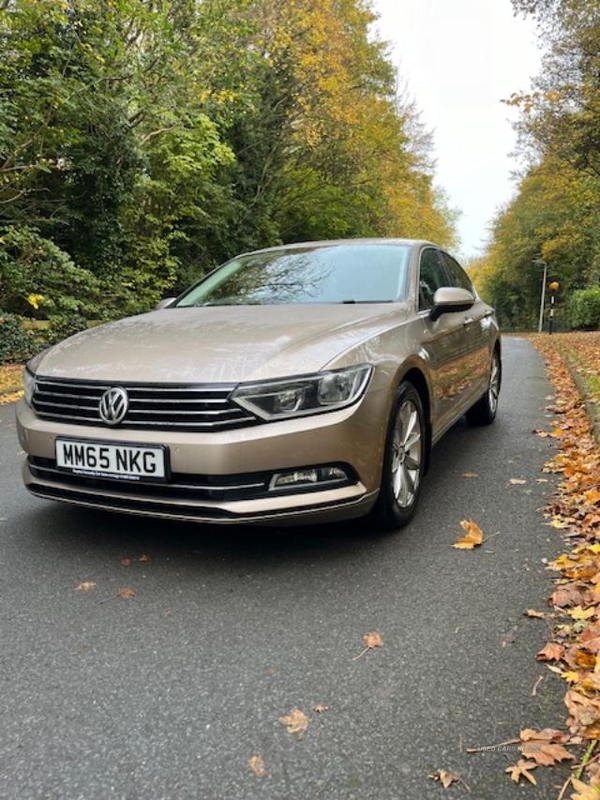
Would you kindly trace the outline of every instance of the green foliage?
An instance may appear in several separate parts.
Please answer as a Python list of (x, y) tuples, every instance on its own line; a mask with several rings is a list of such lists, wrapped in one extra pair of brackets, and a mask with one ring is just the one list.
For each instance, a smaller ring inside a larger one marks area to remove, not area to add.
[(55, 331), (81, 326), (86, 319), (143, 311), (239, 251), (293, 240), (377, 235), (420, 236), (450, 244), (454, 236), (454, 217), (432, 185), (431, 141), (419, 125), (415, 107), (395, 97), (395, 74), (385, 44), (372, 37), (373, 12), (369, 0), (295, 0), (286, 4), (276, 0), (13, 0), (0, 2), (0, 237), (0, 290), (7, 309), (22, 315), (53, 318)]
[(512, 96), (508, 103), (521, 109), (517, 127), (527, 167), (520, 181), (516, 197), (495, 219), (490, 247), (478, 274), (478, 283), (485, 295), (493, 297), (506, 323), (518, 327), (533, 327), (536, 322), (541, 290), (540, 257), (548, 264), (549, 279), (561, 282), (561, 296), (570, 297), (580, 290), (600, 284), (600, 99), (598, 79), (600, 72), (600, 0), (512, 0), (516, 11), (535, 16), (545, 50), (541, 72), (534, 80), (532, 93)]
[(23, 327), (23, 320), (17, 316), (0, 312), (0, 364), (11, 363), (22, 363), (29, 359), (32, 355), (40, 349), (40, 345), (36, 341)]
[(568, 308), (569, 323), (573, 329), (596, 330), (600, 329), (600, 287), (596, 287), (581, 290), (574, 292), (569, 301)]
[(80, 316), (91, 319), (102, 315), (102, 307), (106, 296), (98, 279), (88, 271), (75, 265), (67, 254), (50, 241), (31, 228), (9, 226), (2, 231), (0, 237), (0, 294), (4, 308), (9, 312), (32, 318), (39, 318)]

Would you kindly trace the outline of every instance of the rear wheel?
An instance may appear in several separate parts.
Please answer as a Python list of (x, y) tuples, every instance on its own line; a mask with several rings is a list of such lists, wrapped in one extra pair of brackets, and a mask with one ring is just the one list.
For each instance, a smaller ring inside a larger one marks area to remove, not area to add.
[(467, 418), (470, 424), (477, 425), (487, 425), (493, 422), (497, 414), (498, 402), (501, 380), (501, 365), (498, 350), (494, 350), (491, 367), (487, 391), (483, 396), (467, 413)]
[(423, 407), (419, 393), (409, 381), (403, 381), (400, 386), (397, 393), (389, 424), (385, 450), (381, 489), (374, 511), (380, 526), (387, 531), (406, 525), (414, 515), (419, 498), (425, 461), (426, 435)]

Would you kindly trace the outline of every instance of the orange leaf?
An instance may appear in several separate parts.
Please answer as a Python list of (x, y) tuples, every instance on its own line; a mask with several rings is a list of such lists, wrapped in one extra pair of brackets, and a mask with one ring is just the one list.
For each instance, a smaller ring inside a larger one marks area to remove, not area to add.
[(118, 596), (122, 599), (127, 600), (131, 599), (135, 596), (135, 592), (133, 589), (129, 588), (125, 588), (121, 589), (118, 594)]
[(561, 659), (564, 654), (565, 650), (563, 646), (555, 643), (549, 642), (538, 653), (535, 657), (539, 660), (546, 661), (556, 661)]
[(475, 522), (471, 520), (463, 520), (460, 524), (466, 534), (451, 546), (457, 549), (474, 549), (474, 547), (482, 545), (483, 539), (483, 532)]
[(372, 649), (383, 646), (383, 639), (379, 632), (374, 631), (363, 633), (363, 640), (366, 646), (360, 653), (351, 660), (357, 660), (363, 656), (367, 652)]

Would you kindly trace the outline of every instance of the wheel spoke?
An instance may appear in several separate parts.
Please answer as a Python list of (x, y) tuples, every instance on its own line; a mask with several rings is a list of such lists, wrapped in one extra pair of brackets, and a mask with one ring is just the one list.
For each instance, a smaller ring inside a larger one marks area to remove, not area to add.
[(405, 464), (406, 468), (410, 470), (417, 471), (420, 465), (420, 461), (416, 458), (409, 454), (405, 457)]

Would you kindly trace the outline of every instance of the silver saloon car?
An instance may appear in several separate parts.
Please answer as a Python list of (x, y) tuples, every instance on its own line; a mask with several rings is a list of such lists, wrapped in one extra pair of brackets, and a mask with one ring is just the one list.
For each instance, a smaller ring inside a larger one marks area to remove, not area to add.
[(467, 274), (450, 254), (430, 242), (398, 239), (368, 239), (305, 243), (249, 252), (226, 262), (177, 298), (162, 303), (160, 309), (84, 331), (37, 355), (25, 368), (25, 396), (17, 406), (18, 436), (27, 457), (23, 469), (25, 486), (38, 497), (107, 510), (208, 523), (250, 523), (271, 524), (325, 522), (371, 514), (378, 525), (389, 530), (405, 525), (414, 514), (433, 446), (464, 414), (474, 424), (490, 424), (496, 416), (501, 379), (501, 343), (494, 311), (480, 299)]

